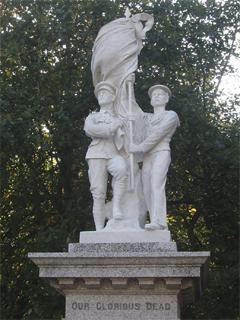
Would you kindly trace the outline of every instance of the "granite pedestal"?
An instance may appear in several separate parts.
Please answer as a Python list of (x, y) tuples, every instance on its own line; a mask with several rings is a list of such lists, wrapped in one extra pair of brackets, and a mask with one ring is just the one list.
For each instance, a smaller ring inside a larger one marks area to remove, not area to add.
[[(160, 235), (161, 231), (154, 231), (151, 235), (143, 230), (141, 242), (109, 243), (101, 242), (101, 236), (94, 232), (81, 234), (79, 239), (83, 239), (83, 243), (69, 244), (69, 253), (30, 253), (29, 257), (40, 268), (39, 276), (66, 297), (65, 320), (125, 320), (180, 319), (181, 306), (196, 301), (207, 286), (208, 281), (209, 261), (209, 252), (178, 252), (176, 244), (169, 240), (169, 234)], [(98, 237), (99, 243), (89, 243), (90, 234), (93, 240)], [(159, 234), (163, 242), (153, 241), (159, 239)], [(149, 241), (144, 241), (144, 237)], [(115, 233), (116, 237), (120, 236)]]

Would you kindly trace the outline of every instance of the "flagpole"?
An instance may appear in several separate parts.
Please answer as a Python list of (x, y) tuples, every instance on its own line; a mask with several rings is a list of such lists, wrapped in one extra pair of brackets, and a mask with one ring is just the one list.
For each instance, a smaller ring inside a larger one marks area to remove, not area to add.
[[(130, 190), (133, 191), (134, 189), (134, 174), (133, 157), (133, 153), (130, 152), (130, 159), (129, 157), (130, 163)], [(132, 112), (132, 82), (130, 79), (128, 82), (129, 101), (129, 113), (131, 116)], [(132, 143), (133, 143), (133, 125), (132, 120), (129, 120), (129, 142)]]

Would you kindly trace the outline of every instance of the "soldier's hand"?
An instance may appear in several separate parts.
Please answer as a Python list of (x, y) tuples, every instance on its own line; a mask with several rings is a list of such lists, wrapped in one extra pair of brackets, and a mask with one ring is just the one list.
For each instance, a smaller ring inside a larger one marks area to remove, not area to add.
[(134, 153), (142, 151), (141, 150), (139, 146), (140, 145), (133, 144), (135, 143), (130, 143), (129, 146), (129, 152)]
[(135, 80), (135, 75), (136, 74), (132, 73), (126, 78), (126, 83), (131, 82), (133, 84)]
[(123, 122), (122, 120), (116, 119), (110, 124), (110, 131), (112, 132), (116, 132), (118, 129), (119, 128), (122, 126)]
[(136, 118), (134, 114), (133, 113), (129, 113), (128, 116), (128, 120), (134, 122), (132, 121), (136, 121)]

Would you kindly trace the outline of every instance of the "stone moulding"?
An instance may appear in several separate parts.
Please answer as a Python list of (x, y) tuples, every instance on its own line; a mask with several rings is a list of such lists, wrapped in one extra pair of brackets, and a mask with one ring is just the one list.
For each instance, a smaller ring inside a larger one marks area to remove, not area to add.
[[(115, 306), (121, 306), (110, 299), (116, 299), (120, 301), (130, 300), (136, 308), (146, 304), (148, 308), (157, 307), (157, 301), (165, 301), (166, 313), (171, 300), (171, 316), (165, 318), (179, 319), (181, 306), (195, 301), (200, 298), (202, 292), (208, 285), (210, 253), (206, 252), (179, 252), (175, 251), (169, 252), (161, 251), (161, 247), (152, 251), (154, 244), (145, 246), (141, 244), (132, 247), (132, 252), (128, 251), (130, 244), (126, 245), (125, 251), (114, 251), (118, 244), (99, 244), (99, 248), (95, 245), (85, 245), (78, 247), (77, 252), (59, 253), (29, 253), (29, 257), (39, 268), (39, 276), (66, 297), (66, 312), (65, 319), (108, 319), (107, 314), (110, 310), (100, 309)], [(80, 310), (77, 301), (87, 301), (86, 305), (96, 305), (98, 309), (91, 315)], [(147, 319), (156, 319), (159, 315), (157, 310), (147, 311)], [(131, 315), (133, 319), (141, 319), (141, 315), (136, 309)], [(115, 319), (129, 319), (125, 316), (120, 316), (116, 312)], [(98, 249), (105, 247), (104, 251)], [(69, 250), (74, 248), (74, 243)], [(145, 298), (151, 296), (151, 300)], [(150, 301), (156, 301), (152, 305)], [(123, 243), (120, 248), (124, 248)], [(109, 300), (110, 304), (106, 305)]]

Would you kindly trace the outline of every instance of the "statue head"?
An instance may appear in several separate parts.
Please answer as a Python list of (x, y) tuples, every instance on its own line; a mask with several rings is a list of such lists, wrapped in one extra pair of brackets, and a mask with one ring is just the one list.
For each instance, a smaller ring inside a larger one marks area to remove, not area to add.
[(102, 81), (97, 84), (95, 88), (94, 93), (97, 99), (98, 99), (98, 95), (101, 90), (105, 90), (111, 93), (114, 96), (114, 100), (115, 99), (117, 92), (117, 88), (112, 84), (108, 82), (104, 81)]
[(105, 108), (109, 109), (109, 107), (113, 108), (113, 103), (115, 99), (117, 91), (116, 87), (110, 83), (104, 81), (97, 84), (94, 91), (95, 95), (98, 100), (99, 104), (102, 107), (100, 108)]
[(156, 86), (152, 86), (149, 90), (148, 93), (151, 100), (151, 104), (153, 107), (158, 106), (166, 105), (168, 102), (171, 96), (171, 92), (169, 88), (163, 85), (154, 85)]

